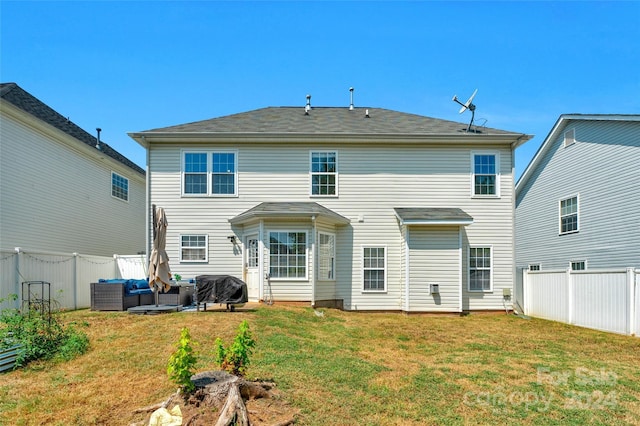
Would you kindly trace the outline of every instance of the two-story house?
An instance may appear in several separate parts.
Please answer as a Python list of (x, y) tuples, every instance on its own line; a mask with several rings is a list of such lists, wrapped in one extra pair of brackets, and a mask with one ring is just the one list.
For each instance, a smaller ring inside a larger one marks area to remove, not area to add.
[(270, 107), (228, 116), (129, 134), (148, 151), (148, 204), (164, 207), (168, 219), (167, 248), (172, 271), (188, 278), (202, 274), (230, 274), (247, 281), (250, 300), (303, 301), (315, 306), (336, 306), (349, 310), (396, 310), (408, 312), (455, 312), (504, 309), (503, 289), (512, 289), (514, 276), (514, 149), (531, 138), (526, 134), (483, 128), (468, 132), (464, 124), (378, 108), (300, 107)]
[(516, 185), (516, 255), (518, 271), (525, 269), (536, 270), (569, 269), (576, 270), (635, 267), (640, 269), (640, 115), (602, 115), (566, 114), (560, 116)]
[(14, 83), (2, 83), (0, 87), (0, 249), (13, 251), (17, 247), (24, 251), (36, 252), (77, 253), (101, 256), (117, 254), (135, 254), (145, 249), (145, 171), (95, 136), (89, 134), (71, 121)]

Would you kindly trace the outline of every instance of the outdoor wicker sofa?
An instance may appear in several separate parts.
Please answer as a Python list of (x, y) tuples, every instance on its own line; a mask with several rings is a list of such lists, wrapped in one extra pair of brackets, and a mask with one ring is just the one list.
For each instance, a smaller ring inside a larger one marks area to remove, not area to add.
[(91, 310), (102, 311), (124, 311), (131, 307), (153, 303), (153, 292), (149, 287), (147, 280), (117, 279), (106, 280), (102, 279), (95, 283), (90, 283), (91, 299)]

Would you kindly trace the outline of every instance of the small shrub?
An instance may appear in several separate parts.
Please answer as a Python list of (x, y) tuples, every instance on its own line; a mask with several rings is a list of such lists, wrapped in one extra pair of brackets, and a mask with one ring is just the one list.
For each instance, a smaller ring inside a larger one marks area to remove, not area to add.
[(177, 350), (171, 356), (168, 363), (167, 370), (170, 379), (180, 387), (181, 392), (185, 393), (190, 393), (195, 390), (195, 386), (190, 377), (195, 373), (195, 367), (197, 360), (192, 347), (190, 334), (188, 328), (182, 328), (180, 339), (177, 344)]
[(252, 353), (255, 346), (255, 342), (249, 329), (248, 321), (244, 320), (240, 325), (237, 333), (232, 344), (229, 348), (225, 348), (221, 339), (217, 338), (215, 342), (216, 348), (216, 363), (224, 370), (238, 376), (242, 376), (246, 373), (250, 360), (249, 358)]

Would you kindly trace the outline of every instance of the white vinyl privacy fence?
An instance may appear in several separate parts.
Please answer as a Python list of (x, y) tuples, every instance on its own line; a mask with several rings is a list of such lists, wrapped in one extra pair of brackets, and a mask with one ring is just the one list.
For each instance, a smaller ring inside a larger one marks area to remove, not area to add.
[(565, 270), (543, 271), (523, 271), (522, 286), (525, 315), (552, 320), (605, 331), (631, 335), (640, 336), (640, 272), (631, 267), (623, 270), (595, 270), (577, 271)]
[[(110, 257), (93, 256), (74, 253), (58, 253), (32, 252), (15, 249), (11, 251), (0, 250), (0, 310), (7, 308), (18, 308), (22, 307), (23, 289), (22, 282), (37, 282), (42, 281), (50, 283), (50, 288), (52, 307), (63, 309), (74, 309), (87, 308), (91, 306), (90, 295), (90, 283), (100, 279), (125, 278), (143, 279), (147, 277), (147, 263), (145, 255), (133, 255), (129, 256), (117, 255)], [(19, 297), (16, 301), (10, 297), (14, 294)], [(26, 292), (23, 298), (27, 299)], [(33, 289), (39, 289), (38, 285)]]

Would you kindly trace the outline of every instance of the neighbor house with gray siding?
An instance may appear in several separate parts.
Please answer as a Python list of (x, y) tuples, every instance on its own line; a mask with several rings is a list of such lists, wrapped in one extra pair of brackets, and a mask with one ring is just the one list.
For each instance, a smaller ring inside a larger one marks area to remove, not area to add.
[(640, 268), (640, 115), (600, 115), (566, 114), (560, 116), (516, 185), (516, 257), (518, 269), (545, 270), (570, 268), (576, 270), (631, 267)]
[(529, 135), (487, 128), (468, 129), (464, 124), (378, 108), (305, 107), (269, 107), (212, 119), (129, 134), (148, 151), (148, 205), (164, 207), (168, 221), (167, 248), (172, 272), (188, 278), (203, 274), (230, 274), (247, 281), (250, 300), (299, 301), (315, 306), (336, 306), (349, 310), (391, 310), (409, 312), (456, 312), (504, 309), (503, 289), (512, 289), (514, 277), (514, 149), (530, 139)]
[(145, 250), (145, 171), (105, 143), (97, 139), (14, 83), (2, 83), (0, 87), (0, 249), (12, 251), (17, 247), (26, 252), (71, 253), (105, 256), (116, 254), (134, 254)]

